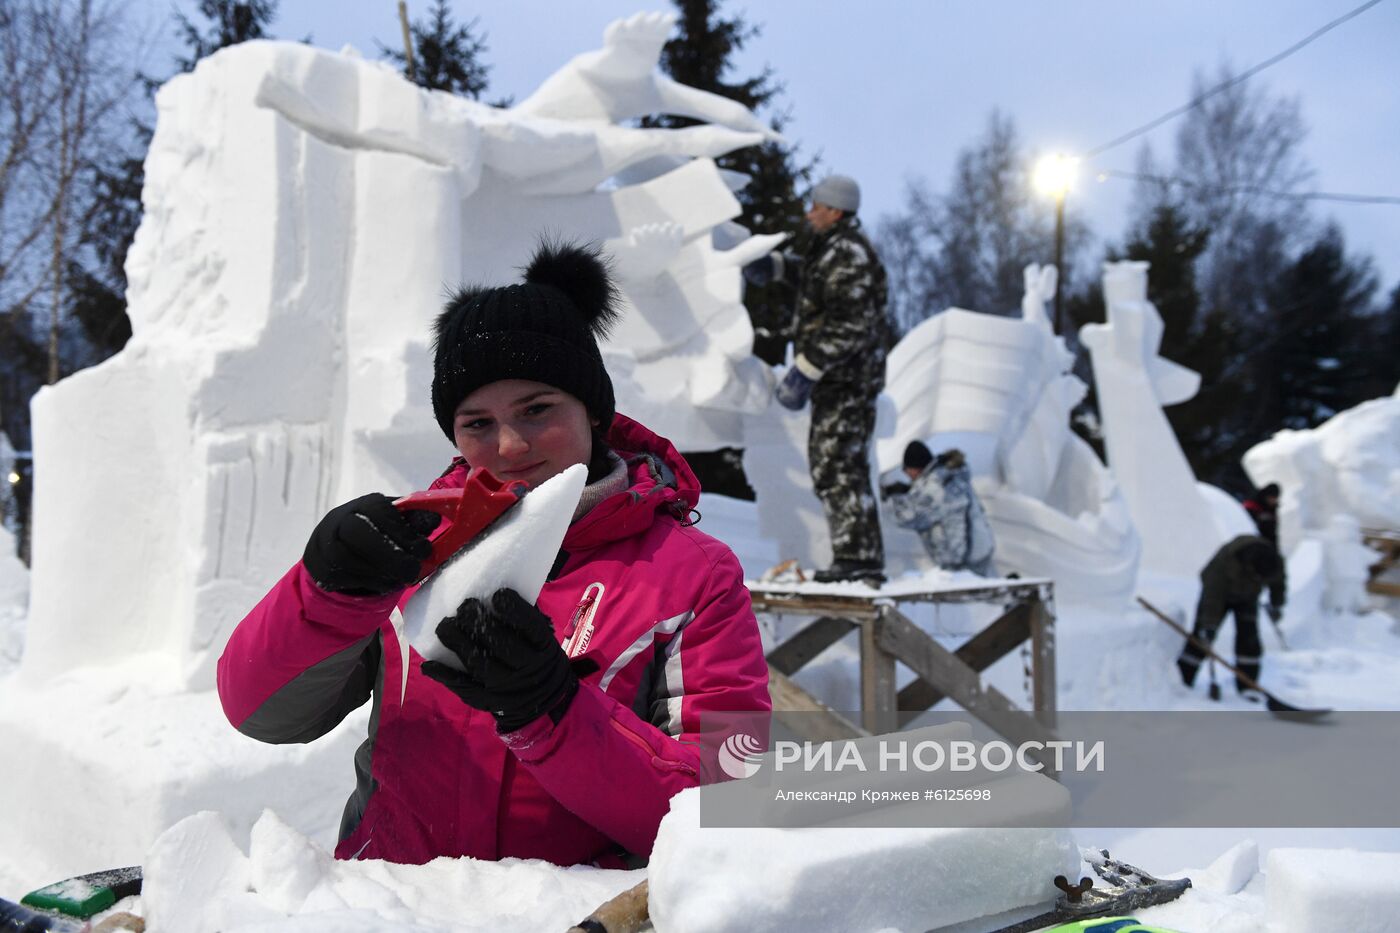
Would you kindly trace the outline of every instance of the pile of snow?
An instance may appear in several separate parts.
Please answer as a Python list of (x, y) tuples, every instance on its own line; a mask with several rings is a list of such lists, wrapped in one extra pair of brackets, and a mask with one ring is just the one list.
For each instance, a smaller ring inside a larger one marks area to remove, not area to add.
[(544, 862), (509, 859), (501, 862), (440, 858), (423, 865), (400, 865), (379, 861), (340, 861), (268, 811), (254, 825), (247, 846), (238, 844), (217, 813), (201, 811), (163, 832), (146, 857), (140, 904), (120, 903), (115, 909), (140, 910), (152, 933), (219, 933), (332, 930), (456, 931), (460, 933), (495, 933), (502, 930), (565, 930), (588, 915), (598, 906), (642, 880), (644, 872), (611, 871), (585, 867), (561, 868)]

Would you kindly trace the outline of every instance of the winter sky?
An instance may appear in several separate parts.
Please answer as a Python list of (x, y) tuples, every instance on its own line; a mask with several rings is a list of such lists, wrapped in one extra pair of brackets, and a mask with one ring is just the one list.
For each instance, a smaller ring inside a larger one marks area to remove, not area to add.
[[(866, 202), (861, 214), (872, 222), (901, 206), (906, 176), (924, 175), (937, 191), (945, 188), (958, 151), (983, 134), (989, 112), (997, 106), (1013, 118), (1027, 150), (1077, 152), (1097, 147), (1188, 101), (1193, 72), (1228, 61), (1239, 72), (1271, 57), (1364, 2), (1357, 0), (1190, 0), (1150, 4), (1100, 0), (865, 0), (860, 4), (830, 0), (728, 0), (721, 12), (741, 15), (763, 28), (737, 62), (733, 77), (749, 77), (768, 63), (785, 86), (783, 101), (793, 114), (787, 132), (808, 154), (819, 152), (827, 170), (851, 174), (861, 182)], [(1309, 133), (1303, 152), (1316, 170), (1315, 191), (1400, 197), (1400, 0), (1384, 0), (1250, 80), (1299, 99)], [(477, 17), (487, 36), (490, 83), (486, 99), (523, 98), (569, 57), (598, 46), (607, 23), (635, 12), (673, 9), (665, 0), (495, 0), (463, 2), (452, 4), (459, 18)], [(376, 40), (399, 46), (396, 0), (281, 0), (273, 31), (278, 37), (310, 37), (317, 46), (337, 49), (348, 43), (377, 58)], [(1132, 170), (1144, 139), (1165, 159), (1171, 152), (1179, 118), (1084, 165), (1068, 203), (1103, 239), (1121, 240), (1133, 183), (1095, 177), (1103, 169)], [(1373, 256), (1386, 294), (1400, 282), (1400, 204), (1317, 203), (1314, 216), (1336, 218), (1350, 248)], [(141, 0), (140, 13), (167, 35), (171, 0)], [(424, 17), (431, 0), (409, 0), (410, 17)], [(180, 0), (175, 6), (190, 12), (194, 0)], [(151, 69), (168, 60), (156, 51)]]

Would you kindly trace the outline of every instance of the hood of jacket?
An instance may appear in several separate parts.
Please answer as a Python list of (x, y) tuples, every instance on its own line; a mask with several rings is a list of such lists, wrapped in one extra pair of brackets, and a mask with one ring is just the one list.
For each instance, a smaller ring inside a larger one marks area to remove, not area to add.
[[(643, 532), (663, 515), (681, 522), (698, 503), (701, 487), (692, 470), (671, 442), (624, 415), (617, 414), (604, 438), (606, 443), (627, 464), (629, 484), (627, 489), (605, 499), (571, 525), (563, 541), (563, 549), (571, 553), (590, 549)], [(471, 468), (463, 458), (455, 457), (449, 470), (433, 484), (433, 488), (460, 488)]]

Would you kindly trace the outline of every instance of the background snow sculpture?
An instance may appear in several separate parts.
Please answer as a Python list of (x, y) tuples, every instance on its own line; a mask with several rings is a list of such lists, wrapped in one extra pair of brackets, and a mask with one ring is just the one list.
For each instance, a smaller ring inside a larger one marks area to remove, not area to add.
[(1313, 430), (1284, 430), (1246, 452), (1242, 464), (1254, 484), (1279, 483), (1281, 490), (1279, 544), (1290, 556), (1290, 573), (1303, 552), (1319, 552), (1308, 564), (1316, 567), (1321, 578), (1319, 605), (1333, 612), (1353, 611), (1369, 603), (1365, 588), (1369, 567), (1378, 556), (1361, 542), (1361, 529), (1400, 530), (1400, 404), (1400, 389), (1394, 396), (1371, 400), (1334, 416)]
[[(35, 405), (35, 451), (44, 464), (35, 490), (34, 591), (25, 672), (40, 678), (65, 667), (148, 651), (174, 660), (167, 675), (193, 689), (212, 687), (212, 666), (232, 626), (298, 554), (308, 529), (331, 504), (371, 489), (404, 492), (426, 485), (453, 452), (430, 416), (428, 334), (445, 289), (463, 281), (491, 284), (515, 280), (541, 233), (603, 241), (616, 253), (625, 317), (607, 351), (622, 409), (689, 450), (739, 442), (739, 413), (766, 407), (770, 375), (751, 353), (752, 333), (741, 303), (739, 265), (775, 244), (771, 236), (718, 252), (710, 232), (739, 214), (739, 205), (710, 157), (764, 139), (754, 119), (728, 101), (652, 77), (671, 16), (636, 17), (609, 27), (605, 48), (572, 62), (520, 107), (505, 111), (413, 87), (388, 66), (299, 45), (258, 42), (225, 51), (162, 90), (145, 195), (146, 219), (132, 252), (130, 302), (136, 336), (122, 354), (41, 394)], [(645, 130), (598, 122), (595, 112), (547, 104), (575, 85), (609, 115), (679, 99), (689, 115), (721, 117), (743, 126)], [(599, 183), (647, 159), (664, 171), (637, 182), (598, 191)], [(101, 483), (85, 481), (95, 452), (101, 456)], [(90, 568), (81, 587), (70, 585), (73, 564)], [(544, 115), (557, 110), (584, 117), (566, 122)]]
[(1079, 335), (1091, 354), (1108, 463), (1125, 497), (1143, 542), (1143, 569), (1193, 578), (1225, 540), (1210, 506), (1199, 493), (1194, 475), (1161, 408), (1190, 399), (1199, 387), (1199, 375), (1158, 355), (1164, 326), (1158, 312), (1147, 299), (1147, 262), (1104, 263), (1103, 290), (1109, 323), (1085, 325)]
[(1275, 481), (1281, 485), (1280, 539), (1284, 549), (1291, 549), (1304, 537), (1322, 530), (1332, 515), (1350, 514), (1363, 528), (1400, 529), (1400, 389), (1392, 396), (1371, 400), (1334, 416), (1313, 430), (1283, 430), (1246, 452), (1242, 466), (1256, 486)]
[[(321, 834), (335, 825), (367, 709), (304, 749), (257, 746), (228, 728), (213, 692), (215, 663), (232, 628), (299, 555), (312, 526), (334, 504), (371, 490), (400, 494), (425, 487), (454, 454), (429, 411), (430, 327), (447, 290), (461, 283), (515, 282), (542, 234), (604, 242), (615, 254), (625, 307), (619, 334), (606, 348), (621, 411), (641, 417), (686, 450), (739, 442), (742, 413), (767, 406), (771, 374), (751, 353), (752, 333), (740, 299), (740, 265), (780, 239), (735, 240), (739, 202), (710, 157), (765, 139), (754, 119), (720, 98), (660, 83), (660, 99), (740, 125), (654, 130), (542, 115), (544, 96), (507, 111), (414, 87), (389, 65), (291, 43), (247, 42), (209, 57), (160, 89), (157, 129), (146, 164), (145, 215), (127, 266), (134, 337), (119, 355), (41, 392), (33, 405), (37, 484), (27, 643), (19, 672), (0, 686), (0, 743), (26, 764), (0, 773), (0, 797), (45, 800), (57, 774), (65, 775), (70, 824), (82, 827), (87, 864), (71, 865), (46, 812), (13, 807), (0, 831), (31, 843), (28, 865), (40, 878), (135, 861), (158, 832), (192, 810), (219, 805), (240, 835), (251, 829), (256, 801), (281, 797), (298, 829)], [(545, 83), (556, 94), (577, 80), (608, 114), (623, 112), (652, 81), (656, 53), (672, 19), (638, 17), (608, 29), (607, 48)], [(249, 790), (245, 799), (221, 800), (231, 774)], [(111, 711), (94, 735), (92, 708)], [(639, 37), (652, 59), (638, 68)], [(711, 245), (721, 227), (728, 252)]]

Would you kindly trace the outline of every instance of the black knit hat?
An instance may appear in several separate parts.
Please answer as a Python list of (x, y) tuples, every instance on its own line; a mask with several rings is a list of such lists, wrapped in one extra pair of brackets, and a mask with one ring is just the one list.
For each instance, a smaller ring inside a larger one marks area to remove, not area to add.
[(527, 267), (523, 283), (493, 288), (462, 288), (448, 302), (436, 321), (432, 402), (435, 418), (450, 441), (454, 439), (453, 420), (456, 407), (476, 389), (503, 379), (525, 379), (550, 385), (578, 398), (605, 432), (615, 413), (614, 391), (596, 343), (617, 318), (617, 293), (596, 246), (542, 242)]
[(933, 455), (927, 446), (920, 441), (916, 440), (909, 443), (903, 454), (903, 468), (922, 470), (933, 461)]

